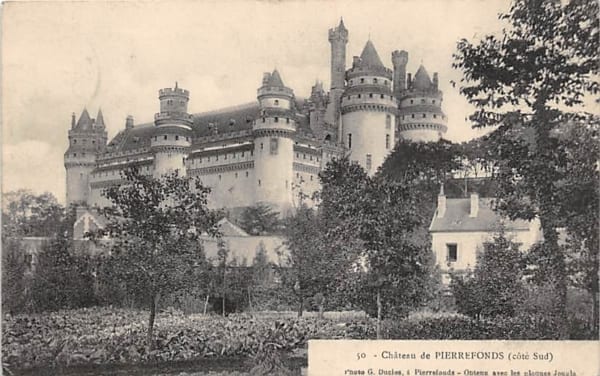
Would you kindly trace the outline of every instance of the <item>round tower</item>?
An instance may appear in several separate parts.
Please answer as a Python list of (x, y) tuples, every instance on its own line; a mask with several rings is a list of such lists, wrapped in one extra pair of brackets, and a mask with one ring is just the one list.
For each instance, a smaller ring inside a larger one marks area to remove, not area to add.
[(284, 85), (278, 71), (274, 69), (273, 73), (264, 73), (262, 85), (258, 90), (257, 98), (259, 102), (260, 113), (253, 126), (254, 146), (254, 163), (256, 182), (256, 201), (269, 203), (277, 210), (283, 214), (291, 208), (293, 196), (292, 192), (294, 144), (293, 137), (296, 131), (296, 127), (293, 91)]
[(164, 174), (178, 170), (180, 175), (186, 175), (185, 160), (189, 153), (189, 149), (191, 145), (193, 117), (187, 113), (187, 106), (189, 99), (189, 91), (179, 88), (176, 83), (174, 88), (165, 88), (159, 90), (160, 112), (155, 114), (155, 128), (153, 136), (151, 139), (151, 149), (154, 155), (154, 176), (159, 177)]
[(392, 71), (383, 65), (372, 42), (368, 40), (360, 57), (354, 57), (352, 68), (346, 72), (347, 87), (343, 94), (341, 102), (342, 126), (342, 141), (348, 151), (350, 159), (357, 162), (366, 169), (368, 174), (374, 174), (394, 147), (397, 101), (392, 92)]
[(99, 110), (96, 119), (92, 119), (89, 114), (85, 108), (77, 122), (74, 112), (72, 115), (71, 128), (68, 133), (69, 146), (64, 155), (64, 164), (66, 171), (66, 205), (75, 204), (89, 205), (90, 191), (89, 178), (92, 171), (95, 168), (97, 156), (105, 150), (107, 139), (107, 134), (101, 110)]
[(443, 94), (438, 88), (438, 74), (434, 73), (432, 81), (423, 65), (421, 65), (412, 80), (409, 76), (405, 90), (401, 93), (399, 108), (399, 121), (398, 125), (399, 137), (412, 141), (423, 142), (436, 142), (447, 132), (447, 117), (441, 107), (443, 99)]

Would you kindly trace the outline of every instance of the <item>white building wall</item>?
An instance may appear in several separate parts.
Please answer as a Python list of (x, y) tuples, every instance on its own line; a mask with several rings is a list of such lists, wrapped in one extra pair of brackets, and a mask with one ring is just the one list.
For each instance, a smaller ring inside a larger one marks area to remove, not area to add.
[(255, 177), (256, 201), (269, 203), (278, 211), (283, 214), (287, 213), (291, 208), (292, 198), (294, 142), (292, 139), (285, 137), (256, 137), (254, 143)]
[(438, 142), (442, 135), (440, 131), (431, 129), (416, 129), (414, 130), (408, 130), (400, 131), (399, 135), (401, 138), (415, 142)]

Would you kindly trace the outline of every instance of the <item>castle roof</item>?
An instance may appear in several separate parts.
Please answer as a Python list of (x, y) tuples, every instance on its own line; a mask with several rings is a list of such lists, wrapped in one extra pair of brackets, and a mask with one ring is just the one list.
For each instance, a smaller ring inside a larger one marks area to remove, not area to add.
[[(217, 135), (226, 137), (229, 133), (233, 138), (241, 132), (252, 130), (252, 123), (260, 114), (259, 103), (254, 101), (249, 103), (206, 112), (193, 114), (193, 119), (192, 129), (194, 138), (213, 136)], [(153, 123), (145, 123), (134, 126), (134, 128), (122, 130), (110, 141), (109, 145), (114, 148), (108, 152), (123, 151), (127, 151), (150, 146), (150, 139), (154, 134), (156, 128)], [(309, 118), (304, 116), (298, 116), (296, 120), (297, 122), (297, 128), (305, 133), (310, 133)], [(305, 100), (301, 98), (296, 98), (296, 108), (302, 108), (303, 104)]]
[(105, 125), (102, 112), (99, 108), (96, 120), (95, 126), (99, 128), (104, 128), (105, 126)]
[(270, 76), (266, 86), (281, 87), (285, 87), (285, 86), (277, 69), (274, 69), (274, 70)]
[(360, 60), (359, 65), (360, 67), (379, 68), (385, 68), (376, 50), (374, 45), (371, 40), (368, 40), (360, 56)]
[(86, 108), (84, 108), (75, 128), (79, 130), (86, 130), (91, 128), (92, 124), (92, 122), (88, 112)]
[(504, 219), (492, 209), (492, 198), (478, 198), (479, 207), (477, 217), (470, 217), (470, 208), (471, 202), (470, 198), (447, 199), (446, 200), (446, 210), (442, 218), (438, 218), (436, 213), (430, 227), (431, 232), (492, 232), (498, 230), (503, 222), (506, 230), (523, 231), (529, 229), (529, 222), (524, 220), (512, 220)]
[(337, 28), (339, 30), (347, 31), (347, 30), (344, 24), (343, 19), (344, 18), (340, 18), (340, 22)]
[(414, 89), (423, 90), (427, 90), (431, 88), (432, 84), (432, 82), (428, 73), (423, 65), (420, 65), (414, 77), (413, 83), (413, 87)]

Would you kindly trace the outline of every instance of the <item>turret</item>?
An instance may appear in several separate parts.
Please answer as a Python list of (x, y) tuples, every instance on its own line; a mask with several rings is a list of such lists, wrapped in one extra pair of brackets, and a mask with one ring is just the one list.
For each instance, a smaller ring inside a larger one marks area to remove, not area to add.
[(397, 101), (392, 92), (392, 71), (383, 65), (373, 43), (369, 40), (366, 44), (360, 57), (355, 57), (351, 68), (346, 73), (347, 88), (343, 94), (341, 102), (342, 126), (342, 141), (349, 153), (350, 159), (357, 162), (366, 169), (369, 174), (374, 173), (394, 147)]
[(396, 50), (392, 53), (393, 73), (393, 93), (396, 98), (400, 98), (401, 95), (406, 88), (406, 67), (408, 60), (408, 52), (403, 50), (401, 51)]
[(69, 146), (64, 155), (64, 164), (66, 171), (66, 199), (67, 205), (74, 204), (89, 204), (89, 198), (90, 192), (89, 179), (91, 171), (95, 168), (97, 156), (105, 150), (107, 141), (107, 134), (101, 109), (99, 110), (96, 119), (90, 117), (87, 109), (84, 109), (77, 122), (74, 112), (71, 117), (71, 128), (68, 133), (69, 142)]
[(443, 96), (442, 92), (438, 89), (438, 74), (434, 72), (432, 81), (424, 66), (421, 65), (412, 79), (410, 73), (408, 76), (407, 89), (401, 93), (399, 109), (399, 137), (414, 141), (430, 142), (439, 140), (447, 130), (447, 118), (441, 107)]
[(338, 26), (329, 30), (329, 37), (328, 39), (331, 45), (331, 89), (344, 89), (345, 59), (346, 61), (346, 45), (348, 42), (348, 30), (346, 29), (342, 19), (341, 18)]
[(294, 96), (292, 89), (285, 86), (278, 71), (274, 69), (273, 73), (264, 73), (262, 85), (258, 90), (257, 98), (259, 102), (260, 113), (253, 126), (254, 145), (255, 191), (256, 202), (265, 202), (271, 205), (283, 214), (289, 210), (292, 200), (293, 165), (294, 145), (293, 137), (296, 131), (296, 122), (293, 102)]
[[(178, 87), (177, 82), (174, 88), (167, 88), (159, 90), (160, 112), (155, 114), (155, 128), (153, 137), (151, 139), (151, 149), (154, 155), (154, 176), (158, 177), (176, 170), (182, 175), (186, 174), (185, 163), (185, 159), (187, 158), (191, 144), (193, 117), (187, 113), (187, 106), (189, 99), (189, 92)], [(133, 119), (131, 119), (131, 127), (133, 127)]]

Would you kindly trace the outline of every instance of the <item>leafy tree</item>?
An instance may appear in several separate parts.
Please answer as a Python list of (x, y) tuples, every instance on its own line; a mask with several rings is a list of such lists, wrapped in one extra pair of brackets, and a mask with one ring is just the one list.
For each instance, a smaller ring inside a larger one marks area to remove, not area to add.
[(66, 230), (68, 226), (65, 225), (66, 215), (65, 210), (51, 193), (45, 193), (36, 195), (27, 190), (20, 190), (13, 192), (9, 192), (3, 195), (4, 200), (2, 214), (3, 233), (11, 236), (34, 237), (51, 237)]
[(516, 244), (506, 238), (503, 229), (494, 237), (493, 242), (487, 243), (484, 250), (480, 253), (472, 276), (453, 276), (451, 286), (459, 312), (477, 318), (481, 316), (487, 317), (502, 316), (514, 316), (518, 307), (523, 300), (524, 296), (523, 274), (524, 266), (522, 255)]
[(21, 244), (21, 239), (5, 237), (3, 233), (2, 243), (2, 311), (13, 314), (24, 311), (29, 300), (27, 295), (28, 283), (26, 276), (27, 269), (25, 257), (25, 253)]
[(240, 218), (240, 227), (248, 233), (252, 235), (260, 235), (276, 233), (278, 232), (280, 223), (279, 218), (279, 213), (275, 211), (266, 203), (260, 202), (254, 205), (246, 207), (242, 212)]
[(94, 278), (92, 274), (92, 260), (88, 257), (75, 255), (70, 239), (63, 235), (55, 238), (45, 245), (37, 256), (32, 284), (32, 293), (33, 309), (37, 311), (55, 311), (61, 309), (68, 309), (92, 306), (96, 303), (94, 292)]
[(105, 235), (112, 239), (111, 255), (114, 277), (123, 282), (128, 290), (145, 301), (149, 309), (148, 334), (148, 347), (153, 348), (153, 330), (158, 301), (161, 295), (177, 291), (184, 291), (193, 285), (192, 280), (199, 270), (207, 269), (207, 265), (198, 237), (204, 232), (217, 236), (216, 214), (207, 208), (207, 197), (210, 190), (202, 185), (198, 179), (179, 176), (177, 172), (163, 175), (160, 179), (140, 174), (136, 168), (124, 170), (123, 176), (126, 181), (123, 185), (110, 187), (104, 191), (104, 195), (112, 202), (112, 206), (101, 211), (107, 218), (107, 225), (95, 235)]
[(583, 113), (587, 94), (596, 95), (599, 91), (599, 84), (595, 79), (598, 73), (599, 28), (598, 3), (593, 0), (575, 0), (567, 2), (548, 0), (515, 0), (507, 14), (499, 16), (509, 24), (497, 35), (487, 35), (475, 44), (464, 39), (458, 42), (454, 66), (463, 72), (461, 92), (477, 109), (470, 118), (476, 127), (497, 127), (490, 139), (496, 159), (495, 174), (499, 182), (500, 198), (497, 208), (504, 211), (512, 218), (530, 219), (539, 216), (544, 236), (544, 245), (551, 260), (550, 278), (557, 291), (557, 300), (554, 313), (564, 324), (560, 330), (562, 337), (566, 337), (566, 301), (567, 281), (565, 256), (558, 245), (557, 227), (562, 223), (560, 214), (562, 199), (560, 186), (568, 176), (566, 154), (555, 131), (569, 121), (587, 121), (591, 115)]

